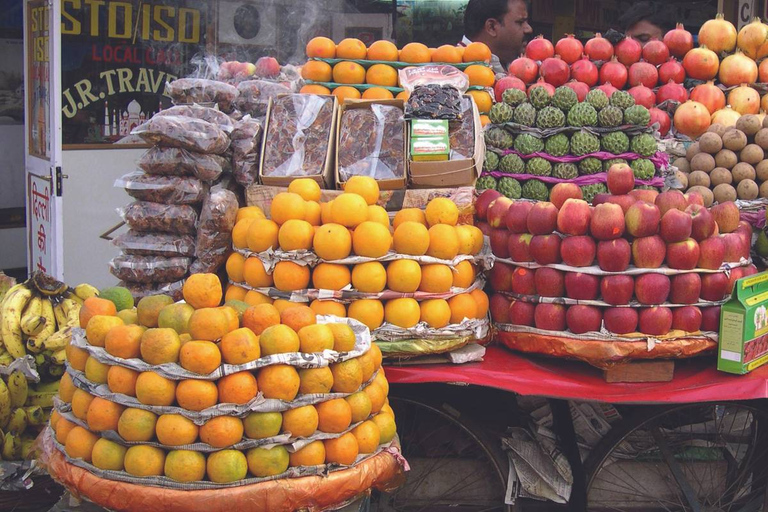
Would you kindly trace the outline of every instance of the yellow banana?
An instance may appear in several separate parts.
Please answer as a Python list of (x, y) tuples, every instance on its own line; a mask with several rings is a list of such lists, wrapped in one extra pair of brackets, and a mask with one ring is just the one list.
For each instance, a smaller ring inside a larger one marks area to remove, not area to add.
[(10, 394), (6, 384), (1, 378), (0, 381), (0, 429), (5, 429), (10, 419), (11, 411), (10, 398)]
[(84, 300), (73, 293), (68, 293), (67, 296), (67, 298), (71, 299), (77, 303), (78, 305), (82, 306), (84, 302)]
[(7, 379), (7, 385), (10, 396), (10, 403), (12, 408), (17, 408), (23, 406), (27, 400), (28, 384), (25, 376), (21, 370), (14, 370)]
[(23, 409), (26, 415), (28, 425), (35, 426), (42, 425), (45, 421), (45, 416), (42, 406), (28, 406)]
[(21, 324), (22, 332), (28, 336), (36, 334), (35, 332), (30, 332), (30, 330), (38, 329), (42, 329), (42, 326), (39, 326), (42, 309), (42, 298), (38, 295), (34, 295), (28, 303), (21, 317)]
[[(65, 323), (63, 325), (74, 327), (79, 327), (79, 315), (82, 305), (73, 299), (71, 298), (67, 298), (62, 301), (62, 305), (66, 313)], [(60, 329), (63, 326), (59, 326)]]
[(4, 348), (0, 347), (0, 366), (7, 366), (11, 364), (14, 360), (14, 359)]
[(23, 436), (21, 440), (21, 449), (20, 451), (21, 455), (21, 459), (27, 460), (30, 459), (35, 458), (33, 453), (35, 444), (35, 438), (30, 436)]
[(67, 359), (66, 352), (66, 348), (61, 348), (53, 353), (51, 357), (51, 363), (54, 365), (62, 366), (66, 363)]
[(7, 431), (4, 438), (2, 450), (2, 459), (8, 461), (19, 460), (21, 457), (21, 438), (17, 435)]
[(53, 309), (53, 305), (50, 300), (44, 300), (42, 306), (42, 314), (46, 319), (46, 323), (43, 329), (38, 334), (27, 339), (26, 347), (30, 352), (39, 353), (42, 349), (43, 342), (49, 337), (56, 332), (56, 325), (55, 314)]
[(49, 350), (53, 352), (66, 348), (72, 337), (72, 327), (66, 327), (61, 330), (57, 331), (42, 342), (41, 347), (44, 350)]
[[(64, 364), (51, 364), (47, 369), (48, 375), (54, 379), (58, 379), (62, 377), (65, 371), (65, 367)], [(63, 348), (62, 351), (63, 353)]]
[(39, 334), (44, 328), (47, 322), (46, 318), (42, 316), (23, 316), (21, 320), (21, 328), (23, 333), (28, 336), (35, 336)]
[(30, 392), (39, 392), (43, 393), (47, 392), (58, 393), (60, 385), (60, 381), (54, 381), (45, 383), (41, 382), (31, 386)]
[(7, 431), (17, 434), (21, 434), (26, 429), (28, 421), (26, 413), (23, 408), (17, 408), (12, 410), (10, 420), (7, 426)]
[(64, 326), (67, 320), (66, 309), (64, 308), (63, 301), (58, 301), (56, 304), (52, 304), (53, 308), (54, 315), (56, 320), (57, 328), (60, 328)]
[(80, 299), (85, 300), (91, 297), (100, 295), (98, 289), (91, 285), (86, 283), (83, 283), (78, 285), (74, 288), (74, 292)]
[(28, 302), (32, 297), (32, 291), (28, 288), (21, 288), (2, 303), (2, 321), (0, 324), (0, 336), (9, 354), (15, 358), (23, 357), (26, 353), (25, 347), (22, 339), (21, 322), (21, 315), (24, 308)]
[(29, 392), (26, 404), (26, 406), (39, 406), (43, 408), (49, 408), (53, 406), (53, 401), (54, 397), (59, 393), (55, 392), (42, 392), (33, 390)]

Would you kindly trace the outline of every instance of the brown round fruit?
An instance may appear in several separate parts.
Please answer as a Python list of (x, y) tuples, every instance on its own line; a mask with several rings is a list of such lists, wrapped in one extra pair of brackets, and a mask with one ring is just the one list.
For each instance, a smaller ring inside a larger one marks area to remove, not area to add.
[(678, 170), (675, 174), (675, 178), (679, 181), (680, 185), (679, 187), (673, 187), (677, 190), (685, 191), (688, 187), (688, 175), (685, 173)]
[(745, 134), (739, 130), (732, 128), (725, 132), (722, 138), (724, 147), (732, 151), (737, 152), (742, 150), (746, 146), (748, 142), (747, 138)]
[(743, 115), (736, 121), (735, 128), (741, 131), (749, 137), (755, 135), (760, 129), (762, 124), (760, 119), (757, 115), (751, 114), (749, 115)]
[(737, 189), (737, 194), (739, 199), (745, 200), (749, 200), (756, 199), (759, 193), (759, 189), (756, 183), (752, 180), (743, 180), (738, 184)]
[(709, 188), (711, 181), (709, 176), (706, 172), (700, 171), (694, 171), (688, 175), (688, 182), (690, 186), (701, 186)]
[(711, 132), (707, 132), (702, 135), (699, 140), (699, 146), (702, 152), (704, 152), (713, 155), (720, 151), (723, 145), (722, 138), (716, 133)]
[(698, 142), (695, 142), (689, 146), (686, 152), (686, 160), (691, 161), (693, 157), (697, 154), (701, 152)]
[(720, 167), (716, 167), (709, 175), (709, 177), (711, 182), (711, 186), (717, 186), (723, 184), (728, 184), (732, 183), (733, 179), (731, 172), (727, 169)]
[(755, 144), (750, 144), (745, 146), (740, 153), (740, 161), (755, 165), (763, 160), (765, 155), (763, 149), (759, 145)]
[(748, 163), (744, 162), (739, 162), (732, 170), (733, 182), (737, 184), (746, 179), (753, 180), (755, 179), (756, 173), (754, 167)]
[(689, 173), (690, 171), (690, 166), (689, 161), (685, 158), (683, 157), (679, 157), (671, 164), (676, 167), (681, 171), (685, 173)]
[(724, 149), (715, 154), (715, 160), (717, 167), (723, 167), (727, 169), (732, 169), (738, 162), (738, 156), (732, 151), (728, 149)]
[(768, 116), (765, 116), (767, 117), (763, 119), (762, 126), (764, 128), (768, 128)]
[(759, 146), (764, 150), (768, 150), (768, 128), (763, 128), (758, 131), (754, 138), (755, 143)]
[(737, 198), (737, 193), (735, 188), (729, 184), (725, 183), (718, 185), (714, 188), (713, 193), (715, 200), (719, 203), (730, 201), (735, 201)]
[(714, 200), (714, 196), (712, 192), (709, 188), (701, 186), (693, 186), (688, 189), (686, 193), (690, 193), (694, 192), (700, 194), (702, 197), (704, 202), (704, 206), (708, 208), (711, 206)]
[(762, 198), (768, 198), (768, 181), (766, 181), (761, 184), (759, 188), (759, 196)]
[(716, 133), (718, 136), (722, 137), (726, 130), (727, 132), (728, 127), (724, 125), (719, 123), (717, 123), (710, 125), (711, 126), (707, 129), (707, 133), (708, 132)]
[(702, 171), (708, 173), (716, 167), (715, 160), (713, 156), (707, 153), (702, 152), (695, 155), (691, 161), (690, 166), (692, 171)]
[(757, 179), (761, 182), (768, 181), (768, 160), (763, 160), (755, 167)]

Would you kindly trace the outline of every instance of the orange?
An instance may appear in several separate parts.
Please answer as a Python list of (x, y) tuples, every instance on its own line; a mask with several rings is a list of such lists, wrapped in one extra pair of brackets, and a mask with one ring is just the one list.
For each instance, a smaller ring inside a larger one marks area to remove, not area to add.
[(73, 395), (76, 389), (77, 389), (72, 380), (71, 376), (65, 372), (62, 377), (60, 381), (59, 388), (59, 398), (67, 403), (71, 403)]
[(299, 337), (293, 329), (286, 325), (281, 324), (267, 327), (263, 332), (259, 338), (262, 356), (268, 356), (277, 354), (298, 352), (300, 347), (300, 342)]
[(308, 58), (319, 58), (332, 59), (336, 57), (336, 46), (332, 39), (318, 36), (309, 41), (306, 46), (306, 53)]
[(218, 390), (216, 384), (210, 381), (191, 379), (186, 379), (180, 381), (177, 385), (175, 395), (177, 404), (182, 408), (194, 411), (201, 411), (215, 405), (218, 401)]
[(319, 184), (311, 178), (300, 178), (292, 180), (288, 187), (288, 193), (295, 193), (299, 195), (306, 201), (312, 201), (316, 202), (320, 200), (321, 194), (321, 190)]
[(272, 220), (266, 219), (256, 219), (250, 225), (247, 232), (247, 247), (250, 251), (258, 253), (266, 251), (269, 249), (276, 249), (278, 246), (278, 239), (279, 227), (277, 223)]
[(432, 62), (449, 63), (458, 63), (462, 62), (462, 58), (460, 52), (456, 46), (448, 45), (442, 45), (435, 50), (431, 57)]
[(367, 60), (390, 61), (398, 61), (398, 50), (395, 44), (389, 41), (383, 40), (377, 40), (368, 47), (367, 54)]
[(333, 377), (333, 382), (332, 391), (339, 393), (353, 393), (357, 391), (364, 381), (363, 376), (363, 370), (358, 358), (353, 358), (348, 360), (330, 365), (330, 367)]
[(169, 406), (173, 404), (175, 400), (175, 395), (176, 385), (174, 381), (165, 378), (153, 372), (142, 372), (138, 377), (136, 383), (136, 397), (139, 402), (146, 405)]
[(85, 365), (90, 356), (86, 350), (78, 348), (71, 344), (68, 344), (65, 349), (68, 364), (74, 369), (80, 371), (85, 371)]
[(65, 445), (67, 436), (77, 425), (63, 417), (57, 421), (55, 429), (56, 433), (56, 439), (59, 444)]
[(410, 221), (419, 223), (427, 226), (426, 217), (424, 211), (418, 208), (406, 208), (397, 212), (393, 220), (393, 227), (396, 231), (400, 224)]
[(78, 458), (82, 459), (86, 462), (91, 462), (93, 447), (100, 438), (95, 434), (90, 432), (84, 428), (79, 426), (75, 426), (70, 431), (66, 437), (65, 450), (68, 456), (74, 459)]
[(312, 273), (312, 279), (313, 287), (318, 289), (333, 290), (340, 290), (349, 285), (351, 281), (350, 270), (346, 265), (327, 263), (321, 263), (315, 267)]
[(253, 290), (249, 290), (246, 294), (243, 300), (247, 305), (251, 306), (261, 304), (271, 304), (273, 300), (266, 295), (259, 292)]
[(342, 104), (345, 99), (358, 100), (361, 98), (361, 93), (355, 88), (351, 86), (338, 86), (333, 91), (333, 95), (337, 97), (339, 103)]
[(107, 384), (107, 377), (110, 366), (100, 362), (92, 356), (86, 361), (85, 370), (85, 375), (86, 379), (94, 383), (101, 384)]
[(203, 375), (208, 375), (220, 366), (222, 357), (219, 349), (216, 344), (209, 341), (191, 341), (184, 344), (179, 353), (179, 362), (182, 367), (192, 372)]
[(175, 302), (170, 296), (164, 295), (145, 296), (138, 302), (137, 309), (137, 316), (140, 324), (145, 327), (150, 328), (158, 327), (158, 321), (160, 312), (167, 306), (172, 304)]
[(237, 307), (230, 305), (226, 305), (215, 308), (222, 312), (227, 316), (228, 322), (228, 332), (234, 330), (238, 329), (240, 326), (240, 314)]
[(345, 38), (336, 47), (336, 57), (339, 59), (362, 60), (366, 59), (367, 49), (365, 45), (361, 40), (354, 38)]
[(81, 389), (76, 389), (73, 395), (72, 402), (72, 412), (75, 417), (86, 422), (87, 416), (87, 412), (91, 402), (93, 401), (95, 397), (89, 393)]
[(334, 223), (350, 228), (356, 227), (367, 219), (368, 205), (364, 197), (354, 193), (344, 192), (335, 198), (331, 207), (331, 213)]
[(348, 316), (359, 321), (368, 327), (373, 330), (381, 326), (384, 318), (384, 308), (380, 300), (372, 299), (361, 299), (351, 303), (348, 308)]
[(273, 221), (280, 225), (291, 219), (303, 219), (306, 215), (306, 207), (305, 200), (299, 194), (288, 192), (281, 192), (273, 197), (270, 207), (270, 215)]
[(447, 198), (438, 197), (429, 201), (425, 211), (425, 215), (427, 222), (430, 227), (439, 224), (447, 224), (451, 226), (457, 225), (459, 213), (458, 208), (454, 202)]
[(354, 265), (351, 276), (352, 287), (361, 292), (368, 293), (377, 293), (383, 291), (386, 286), (387, 277), (386, 270), (381, 263), (375, 261), (371, 262), (362, 263)]
[(418, 290), (422, 277), (421, 267), (418, 262), (412, 260), (402, 259), (389, 262), (387, 269), (387, 285), (390, 290), (403, 293), (412, 293)]
[(482, 289), (477, 289), (470, 292), (470, 296), (474, 299), (476, 307), (476, 311), (475, 318), (481, 319), (486, 317), (489, 309), (489, 299), (487, 295)]
[[(249, 307), (244, 313), (242, 321), (243, 326), (251, 330), (254, 334), (259, 335), (269, 326), (280, 324), (280, 314), (275, 306), (271, 304), (262, 304)], [(238, 363), (229, 363), (232, 364), (240, 364)]]
[(249, 470), (255, 477), (262, 478), (278, 475), (284, 472), (288, 469), (290, 460), (288, 451), (285, 446), (278, 445), (271, 448), (260, 447), (249, 449), (246, 455)]
[(427, 63), (431, 61), (429, 48), (421, 43), (414, 42), (407, 44), (401, 49), (399, 59), (401, 61), (409, 63)]
[(121, 415), (126, 407), (99, 397), (95, 397), (90, 403), (87, 413), (87, 422), (89, 430), (97, 432), (107, 430), (117, 430), (118, 422)]
[(281, 315), (284, 310), (297, 307), (300, 307), (304, 304), (300, 303), (295, 303), (285, 299), (275, 299), (272, 304), (275, 308)]
[(468, 288), (475, 282), (476, 276), (476, 270), (473, 264), (468, 260), (463, 260), (453, 268), (453, 287), (462, 288)]
[[(346, 309), (343, 303), (331, 300), (322, 300), (316, 299), (310, 304), (310, 308), (318, 315), (331, 315), (341, 317), (346, 317)], [(352, 280), (354, 281), (354, 269)]]
[(313, 405), (306, 405), (283, 412), (282, 432), (291, 434), (291, 437), (308, 437), (315, 433), (318, 427), (319, 416), (317, 411)]
[(480, 116), (481, 126), (484, 127), (489, 124), (491, 123), (489, 115), (483, 114), (481, 115)]
[(317, 440), (306, 445), (302, 448), (294, 452), (289, 454), (289, 463), (291, 467), (315, 466), (324, 464), (326, 455), (325, 446), (323, 441)]
[(386, 401), (386, 395), (382, 387), (374, 382), (365, 387), (363, 390), (366, 394), (370, 398), (372, 406), (372, 413), (378, 413), (384, 405)]
[(314, 228), (310, 223), (304, 220), (290, 219), (283, 224), (279, 230), (278, 239), (280, 248), (285, 251), (302, 250), (306, 250), (311, 249), (314, 235)]
[(359, 256), (374, 258), (380, 258), (387, 254), (392, 244), (392, 236), (390, 233), (389, 228), (379, 223), (370, 221), (365, 221), (356, 227), (352, 239), (354, 253)]
[(227, 416), (219, 416), (207, 421), (199, 430), (200, 440), (216, 448), (223, 448), (237, 443), (241, 441), (243, 437), (243, 422), (238, 418)]
[(219, 306), (223, 295), (222, 290), (221, 282), (216, 274), (210, 273), (197, 273), (189, 276), (184, 283), (183, 288), (183, 295), (186, 302), (196, 309)]
[(232, 238), (234, 247), (241, 249), (247, 249), (248, 247), (247, 235), (251, 225), (257, 218), (245, 218), (237, 221), (232, 231)]
[(471, 90), (467, 92), (474, 100), (477, 105), (479, 113), (485, 113), (489, 112), (494, 102), (490, 94), (484, 90)]
[(477, 306), (473, 297), (469, 293), (464, 293), (455, 296), (449, 299), (448, 303), (451, 310), (451, 324), (459, 324), (465, 318), (472, 319), (477, 317)]
[(248, 290), (239, 286), (229, 284), (226, 289), (224, 299), (226, 303), (233, 300), (242, 301), (244, 302), (248, 292)]
[(489, 62), (492, 56), (490, 48), (485, 43), (479, 42), (472, 42), (464, 48), (463, 59), (464, 62)]
[(321, 203), (321, 218), (322, 224), (327, 224), (332, 222), (331, 213), (331, 206), (333, 201)]
[(308, 266), (304, 265), (300, 265), (291, 261), (281, 261), (276, 264), (273, 273), (274, 286), (279, 290), (284, 291), (294, 291), (308, 288), (310, 280), (310, 270)]
[(181, 344), (178, 333), (171, 328), (152, 328), (147, 330), (143, 333), (140, 348), (142, 359), (146, 362), (152, 365), (158, 365), (166, 363), (173, 363), (178, 361)]
[(322, 367), (318, 368), (300, 369), (298, 373), (300, 380), (299, 394), (311, 394), (330, 393), (333, 385), (333, 373), (329, 367)]
[(306, 353), (317, 353), (333, 349), (334, 341), (333, 331), (326, 324), (314, 324), (302, 328), (298, 331), (298, 335), (300, 342), (300, 351)]
[(243, 419), (244, 425), (245, 436), (252, 439), (261, 439), (273, 437), (278, 435), (281, 429), (282, 421), (282, 414), (279, 412), (253, 412)]
[(332, 73), (333, 79), (334, 82), (344, 84), (361, 84), (365, 83), (365, 69), (358, 63), (347, 61), (343, 61), (334, 65)]
[(248, 206), (244, 207), (240, 207), (237, 212), (236, 219), (236, 223), (245, 218), (252, 218), (250, 219), (259, 218), (265, 218), (264, 212), (260, 207), (256, 206)]
[(333, 333), (334, 337), (334, 350), (338, 352), (347, 352), (353, 350), (356, 342), (354, 330), (349, 325), (342, 323), (330, 323), (332, 324), (327, 324)]
[(352, 424), (357, 423), (366, 419), (370, 416), (372, 404), (369, 397), (362, 391), (358, 391), (345, 398), (345, 399), (350, 405), (352, 412)]
[(125, 455), (124, 462), (125, 470), (128, 474), (139, 477), (158, 476), (163, 476), (165, 460), (165, 451), (156, 447), (144, 445), (137, 445), (129, 447)]
[(117, 443), (101, 437), (94, 445), (92, 451), (92, 464), (96, 467), (103, 470), (122, 471), (124, 468), (124, 459), (127, 448)]
[(380, 433), (378, 425), (372, 421), (368, 420), (355, 427), (351, 432), (356, 438), (359, 449), (359, 453), (366, 454), (375, 452), (380, 442)]
[(346, 430), (351, 424), (351, 408), (349, 404), (346, 400), (339, 398), (320, 403), (316, 405), (318, 417), (318, 429), (323, 432), (330, 433), (340, 433)]
[(220, 403), (226, 403), (243, 404), (247, 403), (255, 397), (258, 393), (258, 389), (257, 380), (250, 371), (243, 371), (225, 376), (217, 381), (218, 395)]
[(178, 414), (163, 414), (157, 419), (156, 426), (156, 432), (158, 441), (163, 444), (170, 446), (181, 446), (195, 443), (198, 437), (199, 427), (190, 420), (185, 417)]
[(206, 458), (204, 454), (199, 452), (188, 450), (172, 450), (167, 453), (164, 465), (164, 475), (173, 480), (179, 482), (192, 482), (204, 480), (206, 468)]
[(396, 253), (419, 256), (424, 255), (428, 250), (430, 238), (426, 226), (418, 222), (412, 221), (404, 221), (395, 229), (393, 239), (394, 249)]
[(151, 412), (136, 408), (127, 408), (122, 414), (118, 422), (117, 430), (121, 437), (127, 441), (136, 442), (147, 442), (154, 438), (157, 416)]
[(491, 68), (483, 65), (474, 64), (467, 67), (463, 72), (469, 77), (469, 86), (493, 87), (495, 80), (495, 74)]
[(106, 299), (102, 299), (98, 297), (90, 297), (84, 301), (79, 313), (79, 324), (81, 328), (85, 329), (91, 317), (98, 315), (116, 316), (117, 312), (115, 304), (111, 301)]
[(212, 341), (217, 341), (230, 330), (231, 326), (229, 317), (226, 312), (216, 308), (204, 308), (196, 310), (191, 316), (188, 325), (189, 333), (193, 339)]
[(431, 299), (420, 302), (420, 321), (425, 322), (429, 325), (429, 327), (438, 329), (446, 326), (450, 323), (451, 311), (447, 301), (443, 299)]
[(319, 85), (313, 84), (304, 85), (300, 90), (299, 93), (309, 94), (324, 95), (328, 95), (331, 93), (329, 88)]
[(402, 91), (396, 95), (395, 98), (396, 99), (406, 101), (408, 101), (410, 94), (408, 91)]
[(390, 414), (378, 414), (371, 420), (379, 427), (380, 435), (380, 443), (383, 444), (388, 443), (393, 439), (396, 434), (396, 427), (394, 415)]
[(366, 353), (364, 357), (369, 357), (373, 362), (374, 371), (377, 370), (381, 370), (381, 375), (383, 378), (383, 369), (381, 368), (383, 359), (383, 355), (380, 348), (377, 343), (372, 343), (371, 347), (368, 353)]
[(123, 326), (124, 324), (123, 320), (117, 316), (95, 315), (88, 322), (86, 329), (86, 336), (89, 344), (95, 346), (104, 347), (106, 336), (111, 329), (118, 326)]
[(332, 69), (330, 65), (321, 61), (309, 61), (301, 67), (301, 77), (306, 80), (310, 80), (318, 82), (330, 82), (332, 77)]
[[(107, 375), (107, 384), (110, 390), (114, 393), (120, 393), (129, 396), (135, 397), (135, 387), (139, 372), (119, 366), (111, 366)], [(61, 383), (60, 385), (60, 394), (61, 392)]]
[(350, 465), (354, 463), (359, 453), (359, 449), (357, 440), (351, 432), (349, 432), (336, 439), (331, 439), (324, 441), (326, 452), (326, 463), (335, 463), (345, 465)]
[(365, 90), (362, 95), (362, 99), (367, 100), (372, 100), (393, 99), (394, 97), (393, 93), (386, 89), (382, 87), (372, 87)]
[(410, 298), (399, 298), (387, 301), (385, 308), (385, 321), (394, 325), (404, 328), (409, 328), (414, 326), (419, 322), (420, 316), (420, 310), (418, 302), (414, 299)]
[[(361, 369), (361, 377), (362, 383), (368, 382), (373, 376), (376, 370), (376, 353), (372, 350), (370, 350), (363, 355), (356, 358)], [(374, 342), (371, 346), (378, 348)]]
[(342, 225), (333, 223), (326, 223), (319, 227), (314, 234), (313, 245), (313, 249), (321, 259), (328, 261), (343, 259), (350, 255), (352, 244), (352, 238), (346, 227)]
[(451, 288), (454, 277), (454, 273), (449, 266), (440, 264), (428, 264), (421, 267), (422, 276), (419, 288), (420, 291), (435, 293), (441, 293), (448, 292)]
[[(381, 363), (381, 356), (379, 355), (378, 359), (379, 371), (376, 376), (373, 382), (379, 385), (385, 396), (389, 394), (389, 384), (385, 376), (383, 368), (380, 367)], [(381, 354), (380, 350), (378, 354)]]
[(316, 315), (312, 309), (304, 305), (295, 305), (297, 306), (285, 310), (280, 314), (281, 323), (289, 327), (297, 332), (302, 328), (316, 323)]
[(467, 225), (456, 226), (456, 231), (459, 242), (459, 254), (466, 254), (473, 255), (480, 251), (483, 243), (482, 234), (478, 227)]
[(234, 482), (245, 479), (248, 471), (248, 463), (245, 455), (241, 452), (237, 450), (223, 450), (209, 455), (206, 462), (206, 473), (211, 481), (217, 483), (227, 483)]
[(257, 376), (258, 387), (266, 398), (274, 398), (289, 401), (293, 400), (298, 393), (300, 382), (298, 372), (292, 367), (287, 365), (279, 364), (262, 368), (259, 372)]
[[(321, 214), (321, 207), (319, 203), (315, 201), (306, 201), (306, 214), (304, 220), (314, 227), (322, 225)], [(313, 233), (314, 235), (314, 228)]]
[(458, 255), (459, 246), (459, 242), (455, 227), (447, 224), (437, 224), (429, 228), (430, 243), (426, 255), (445, 260), (451, 260)]
[(225, 364), (238, 365), (253, 361), (261, 357), (261, 349), (259, 343), (259, 338), (248, 328), (245, 327), (231, 332), (222, 337), (220, 344), (221, 356)]
[(391, 87), (397, 86), (398, 82), (398, 73), (396, 69), (391, 66), (384, 64), (374, 64), (367, 69), (366, 76), (366, 83), (368, 84)]
[(195, 310), (191, 305), (183, 302), (179, 302), (164, 307), (159, 313), (157, 322), (159, 328), (170, 328), (175, 330), (179, 335), (188, 333), (188, 327), (189, 319)]
[(380, 191), (379, 186), (375, 179), (368, 176), (352, 176), (343, 186), (344, 192), (359, 195), (365, 200), (368, 205), (375, 205), (379, 199), (380, 195)]
[(383, 225), (388, 228), (390, 227), (390, 223), (389, 216), (386, 210), (382, 207), (378, 205), (368, 205), (368, 213), (367, 220), (370, 221), (379, 223)]

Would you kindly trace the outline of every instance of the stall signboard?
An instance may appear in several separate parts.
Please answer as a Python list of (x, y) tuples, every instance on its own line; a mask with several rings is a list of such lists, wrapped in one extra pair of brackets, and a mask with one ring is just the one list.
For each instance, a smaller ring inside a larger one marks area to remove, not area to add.
[(52, 212), (54, 199), (53, 189), (51, 181), (31, 173), (27, 173), (27, 199), (28, 219), (31, 224), (28, 228), (29, 254), (29, 260), (32, 266), (29, 271), (40, 271), (46, 273), (53, 273), (53, 254), (55, 250), (53, 242), (53, 216)]
[(171, 103), (165, 93), (165, 83), (194, 72), (195, 57), (204, 55), (211, 3), (204, 0), (153, 0), (138, 2), (103, 0), (61, 0), (62, 66), (62, 98), (63, 145), (110, 144), (125, 138), (133, 128)]
[(28, 116), (27, 120), (28, 150), (29, 154), (42, 159), (49, 160), (51, 143), (49, 90), (50, 90), (50, 72), (49, 17), (48, 4), (46, 0), (36, 0), (27, 3), (27, 13), (26, 22), (30, 44), (26, 46), (28, 75), (26, 79), (26, 85), (28, 89)]

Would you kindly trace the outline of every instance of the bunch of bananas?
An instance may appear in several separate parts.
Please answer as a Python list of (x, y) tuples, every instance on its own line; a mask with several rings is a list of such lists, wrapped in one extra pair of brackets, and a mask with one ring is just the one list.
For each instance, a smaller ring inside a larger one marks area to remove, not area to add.
[(0, 379), (0, 454), (3, 460), (9, 461), (26, 459), (39, 432), (48, 420), (53, 403), (53, 398), (58, 393), (59, 381), (35, 385), (29, 385), (23, 372), (15, 369), (9, 376)]

